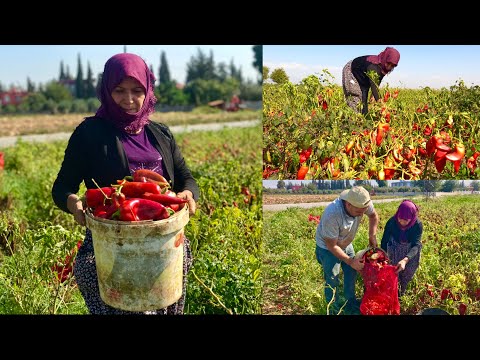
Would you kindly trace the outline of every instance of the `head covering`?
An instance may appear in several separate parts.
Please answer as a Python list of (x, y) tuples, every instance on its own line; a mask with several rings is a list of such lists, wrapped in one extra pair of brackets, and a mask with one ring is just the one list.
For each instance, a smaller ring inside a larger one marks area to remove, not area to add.
[[(154, 87), (155, 77), (143, 59), (137, 55), (129, 53), (121, 53), (111, 57), (105, 64), (100, 86), (98, 89), (98, 95), (101, 105), (97, 111), (96, 116), (104, 118), (122, 131), (136, 132), (144, 127), (149, 121), (148, 116), (155, 111), (154, 107), (157, 100), (154, 95)], [(139, 81), (145, 89), (146, 96), (141, 109), (136, 114), (130, 114), (124, 111), (120, 106), (116, 104), (111, 95), (113, 89), (123, 81), (127, 77), (132, 77)]]
[(386, 68), (387, 61), (397, 66), (400, 59), (400, 54), (395, 48), (391, 47), (386, 47), (386, 49), (377, 55), (371, 55), (367, 57), (367, 61), (368, 61), (374, 64), (380, 64), (383, 73), (387, 75), (388, 71)]
[(358, 208), (364, 208), (368, 207), (371, 201), (369, 193), (366, 189), (360, 186), (355, 186), (350, 189), (344, 190), (340, 195), (340, 199), (344, 200), (348, 202), (352, 205)]
[[(416, 204), (410, 200), (404, 200), (399, 206), (395, 215), (394, 216), (397, 224), (402, 232), (402, 233), (409, 229), (416, 223), (418, 211), (418, 208)], [(398, 219), (410, 220), (406, 226), (402, 226), (399, 222)]]

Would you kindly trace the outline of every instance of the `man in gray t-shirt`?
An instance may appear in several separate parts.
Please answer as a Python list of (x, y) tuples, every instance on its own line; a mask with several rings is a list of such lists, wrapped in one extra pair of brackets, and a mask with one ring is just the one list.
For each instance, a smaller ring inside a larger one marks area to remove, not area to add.
[(379, 218), (367, 190), (360, 186), (355, 186), (350, 189), (344, 190), (339, 197), (327, 206), (322, 215), (316, 230), (316, 259), (322, 265), (325, 282), (325, 298), (327, 302), (331, 302), (335, 293), (334, 308), (340, 309), (339, 290), (339, 275), (341, 266), (344, 273), (344, 295), (347, 302), (346, 309), (353, 313), (358, 313), (360, 303), (355, 296), (355, 283), (357, 276), (357, 272), (363, 269), (363, 260), (354, 258), (355, 252), (352, 242), (357, 234), (358, 228), (364, 214), (369, 218), (369, 244), (373, 247), (378, 247), (376, 234)]

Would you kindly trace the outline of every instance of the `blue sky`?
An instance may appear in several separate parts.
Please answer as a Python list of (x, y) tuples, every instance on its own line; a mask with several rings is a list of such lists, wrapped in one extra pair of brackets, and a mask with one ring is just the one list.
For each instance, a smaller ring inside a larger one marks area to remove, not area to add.
[[(0, 82), (4, 88), (9, 88), (11, 84), (25, 88), (28, 76), (35, 85), (44, 84), (59, 77), (61, 60), (64, 64), (64, 70), (68, 65), (70, 74), (75, 77), (77, 73), (77, 58), (80, 53), (83, 74), (86, 78), (87, 70), (87, 63), (89, 63), (95, 77), (102, 72), (105, 62), (113, 55), (124, 51), (124, 45), (0, 45)], [(125, 45), (127, 52), (132, 52), (141, 56), (148, 64), (153, 66), (155, 76), (158, 77), (158, 70), (160, 63), (161, 50), (165, 51), (171, 77), (181, 83), (185, 83), (186, 73), (186, 65), (192, 56), (197, 56), (199, 47), (208, 56), (212, 50), (215, 63), (225, 62), (228, 66), (232, 60), (237, 69), (241, 68), (244, 80), (250, 79), (255, 82), (260, 74), (252, 65), (254, 58), (253, 45)]]
[(462, 79), (466, 86), (480, 85), (480, 45), (402, 45), (389, 44), (385, 45), (263, 45), (263, 66), (267, 66), (272, 71), (277, 68), (283, 68), (292, 83), (297, 83), (309, 75), (321, 75), (323, 69), (327, 69), (335, 78), (333, 82), (340, 85), (342, 68), (350, 60), (363, 55), (376, 55), (389, 46), (395, 47), (400, 53), (400, 60), (396, 69), (382, 80), (382, 88), (388, 83), (390, 87), (396, 87), (412, 89), (428, 87), (436, 89), (453, 86), (457, 80)]

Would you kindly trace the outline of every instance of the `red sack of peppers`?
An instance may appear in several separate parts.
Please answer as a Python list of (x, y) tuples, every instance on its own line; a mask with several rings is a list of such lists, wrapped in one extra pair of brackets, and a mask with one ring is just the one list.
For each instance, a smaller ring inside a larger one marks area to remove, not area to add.
[(364, 266), (361, 275), (364, 281), (365, 290), (360, 307), (360, 312), (364, 315), (400, 315), (400, 305), (398, 297), (398, 276), (395, 272), (396, 266), (390, 264), (387, 254), (381, 248), (370, 248), (363, 254)]

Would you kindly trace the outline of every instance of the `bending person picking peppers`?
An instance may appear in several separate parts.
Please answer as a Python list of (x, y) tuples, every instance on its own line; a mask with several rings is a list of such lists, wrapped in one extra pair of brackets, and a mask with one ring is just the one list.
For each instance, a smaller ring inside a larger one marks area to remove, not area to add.
[(355, 253), (353, 242), (364, 214), (369, 218), (369, 243), (371, 247), (378, 247), (376, 235), (379, 217), (374, 207), (367, 190), (360, 186), (355, 186), (350, 189), (343, 191), (340, 196), (327, 206), (324, 211), (316, 230), (316, 259), (322, 265), (325, 284), (324, 292), (327, 303), (333, 301), (333, 307), (337, 312), (343, 304), (339, 293), (340, 275), (340, 267), (344, 272), (343, 291), (346, 302), (345, 310), (351, 314), (359, 314), (360, 301), (355, 297), (355, 284), (357, 276), (357, 272), (362, 270), (364, 265), (362, 260), (354, 257)]
[[(148, 116), (155, 111), (154, 83), (156, 78), (143, 59), (137, 55), (129, 53), (122, 53), (113, 56), (106, 62), (98, 94), (101, 105), (94, 116), (85, 118), (72, 133), (67, 146), (62, 164), (52, 189), (52, 196), (55, 203), (61, 210), (73, 214), (75, 220), (82, 226), (86, 225), (84, 210), (86, 206), (77, 194), (83, 181), (87, 189), (97, 189), (96, 182), (99, 187), (109, 187), (120, 179), (130, 176), (140, 169), (152, 170), (164, 177), (178, 197), (188, 201), (190, 215), (194, 215), (200, 192), (196, 181), (189, 170), (172, 133), (166, 125), (151, 121)], [(130, 314), (135, 313), (113, 308), (102, 301), (99, 291), (91, 231), (87, 227), (84, 241), (77, 254), (73, 271), (78, 286), (91, 314)], [(165, 308), (152, 312), (156, 314), (183, 314), (187, 273), (191, 266), (192, 260), (189, 240), (184, 238), (183, 290), (181, 298), (175, 303)]]

